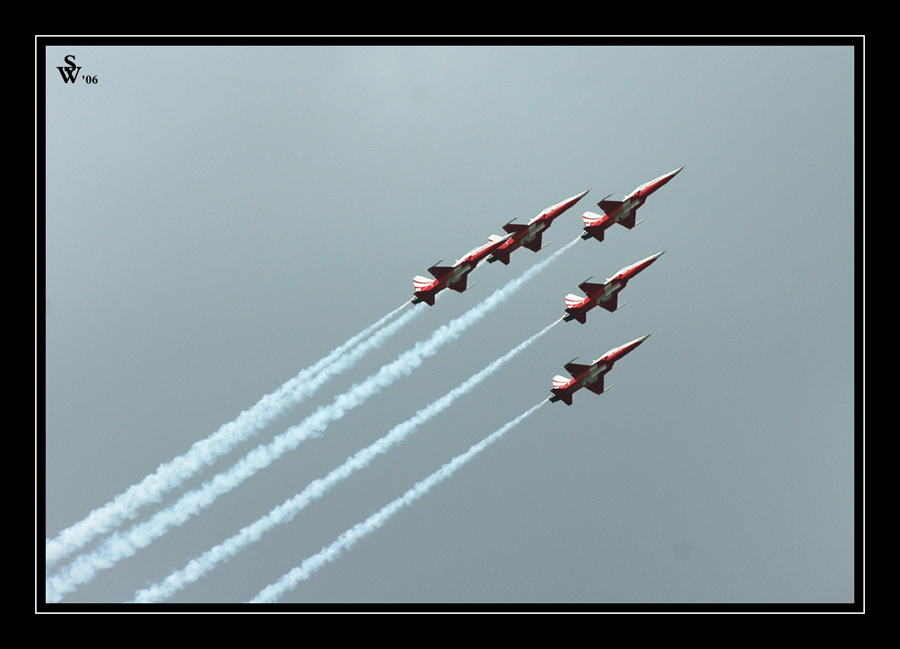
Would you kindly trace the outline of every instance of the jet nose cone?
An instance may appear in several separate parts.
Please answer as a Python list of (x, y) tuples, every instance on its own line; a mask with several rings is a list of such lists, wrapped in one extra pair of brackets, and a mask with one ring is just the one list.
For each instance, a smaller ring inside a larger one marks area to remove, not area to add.
[(585, 191), (575, 195), (563, 201), (560, 205), (565, 205), (570, 207), (576, 203), (587, 194), (591, 190), (585, 190)]
[(648, 334), (623, 345), (629, 351), (633, 350), (638, 346), (642, 344), (646, 339), (650, 337), (650, 334)]
[(669, 173), (670, 177), (673, 177), (679, 173), (684, 169), (684, 166), (683, 166)]

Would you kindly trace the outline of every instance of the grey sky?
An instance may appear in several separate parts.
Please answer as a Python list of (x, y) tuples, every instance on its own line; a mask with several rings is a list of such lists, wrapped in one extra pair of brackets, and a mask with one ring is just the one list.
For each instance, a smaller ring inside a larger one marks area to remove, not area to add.
[[(358, 366), (187, 485), (198, 485), (366, 376), (579, 234), (582, 214), (610, 192), (620, 198), (642, 183), (684, 165), (685, 171), (648, 200), (635, 230), (613, 227), (603, 243), (582, 241), (510, 300), (417, 370), (139, 554), (80, 588), (65, 602), (119, 602), (233, 534), (561, 315), (566, 295), (591, 274), (599, 279), (662, 249), (667, 254), (628, 285), (621, 312), (592, 311), (586, 324), (562, 323), (478, 388), (365, 470), (171, 601), (244, 602), (355, 524), (549, 394), (550, 380), (575, 355), (586, 361), (647, 332), (654, 335), (607, 376), (616, 388), (600, 397), (581, 390), (572, 406), (547, 404), (441, 485), (289, 594), (285, 602), (320, 603), (811, 603), (852, 601), (854, 570), (854, 52), (850, 46), (576, 46), (392, 47), (141, 47), (57, 46), (47, 48), (46, 379), (46, 533), (52, 537), (180, 453), (412, 295), (412, 277), (442, 258), (450, 263), (516, 217), (525, 222), (552, 203), (591, 189), (544, 237), (552, 247), (475, 270), (466, 294), (450, 293)], [(97, 84), (64, 84), (56, 68), (70, 53)]]

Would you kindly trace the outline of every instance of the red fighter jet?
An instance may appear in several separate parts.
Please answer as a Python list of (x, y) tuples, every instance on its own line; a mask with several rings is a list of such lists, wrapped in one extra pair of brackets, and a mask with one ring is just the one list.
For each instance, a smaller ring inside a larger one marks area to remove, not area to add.
[(620, 291), (625, 288), (629, 280), (646, 268), (662, 255), (663, 251), (622, 269), (604, 283), (589, 283), (590, 278), (579, 285), (579, 289), (586, 293), (586, 297), (582, 298), (574, 294), (570, 294), (565, 297), (566, 307), (564, 321), (578, 320), (581, 324), (586, 324), (586, 313), (596, 306), (600, 306), (613, 313), (618, 307), (617, 299)]
[(613, 368), (614, 363), (633, 350), (649, 337), (649, 334), (611, 350), (589, 365), (579, 364), (572, 362), (567, 363), (564, 367), (574, 378), (568, 379), (559, 375), (553, 377), (550, 402), (562, 401), (568, 405), (572, 405), (572, 395), (581, 388), (585, 387), (596, 394), (601, 394), (605, 391), (603, 385), (603, 376)]
[(647, 197), (664, 185), (677, 175), (685, 167), (682, 167), (642, 185), (637, 188), (621, 201), (608, 200), (608, 197), (597, 204), (605, 213), (600, 215), (590, 212), (585, 212), (583, 216), (584, 228), (581, 238), (588, 239), (592, 237), (603, 242), (605, 230), (615, 223), (630, 229), (639, 223), (635, 222), (636, 212), (638, 208), (646, 202)]
[(499, 236), (491, 235), (487, 244), (473, 249), (452, 266), (441, 266), (436, 264), (427, 270), (436, 278), (432, 280), (422, 276), (413, 277), (414, 287), (414, 295), (411, 301), (415, 304), (423, 301), (430, 305), (434, 305), (436, 294), (447, 288), (463, 293), (467, 287), (467, 275), (487, 256), (493, 252), (512, 235)]
[(488, 257), (488, 262), (492, 263), (498, 260), (505, 264), (509, 264), (511, 252), (523, 246), (537, 253), (541, 249), (542, 232), (550, 227), (554, 219), (559, 216), (571, 207), (590, 191), (588, 190), (545, 209), (527, 224), (513, 224), (514, 219), (503, 226), (504, 230), (511, 235), (492, 255)]

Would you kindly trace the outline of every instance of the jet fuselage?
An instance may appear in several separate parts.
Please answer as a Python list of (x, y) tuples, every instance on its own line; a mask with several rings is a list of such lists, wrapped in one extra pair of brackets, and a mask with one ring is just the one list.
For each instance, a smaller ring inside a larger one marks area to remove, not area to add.
[(572, 405), (574, 392), (584, 387), (598, 395), (604, 392), (603, 378), (613, 367), (616, 362), (632, 351), (649, 337), (649, 334), (635, 340), (610, 350), (589, 365), (578, 364), (573, 361), (563, 366), (572, 376), (571, 380), (559, 375), (553, 376), (550, 401), (555, 402), (561, 400), (568, 405)]
[(580, 200), (589, 190), (564, 200), (545, 209), (525, 225), (515, 224), (511, 221), (504, 226), (504, 230), (510, 234), (510, 238), (501, 245), (493, 254), (488, 257), (488, 262), (492, 263), (498, 260), (505, 264), (509, 264), (511, 252), (523, 246), (537, 253), (542, 248), (542, 233), (552, 225), (553, 221)]
[(424, 301), (430, 305), (434, 304), (437, 293), (447, 288), (463, 293), (467, 287), (467, 277), (478, 265), (484, 259), (512, 235), (499, 236), (491, 235), (487, 244), (478, 247), (470, 251), (462, 258), (449, 267), (436, 264), (428, 269), (434, 277), (433, 281), (421, 276), (414, 277), (414, 295), (411, 301), (415, 304)]
[(605, 230), (617, 223), (629, 229), (635, 227), (636, 211), (645, 203), (647, 198), (677, 175), (684, 168), (682, 167), (657, 178), (638, 187), (634, 190), (621, 201), (603, 199), (597, 205), (604, 211), (600, 215), (589, 211), (583, 214), (584, 230), (580, 236), (584, 239), (595, 238), (601, 242), (604, 238)]
[(588, 280), (579, 285), (580, 289), (586, 293), (586, 297), (582, 298), (574, 294), (567, 295), (565, 299), (566, 303), (564, 321), (570, 321), (575, 319), (584, 324), (586, 323), (586, 313), (598, 305), (613, 313), (618, 307), (618, 293), (625, 288), (629, 280), (646, 268), (662, 255), (663, 251), (622, 269), (604, 283), (592, 283)]

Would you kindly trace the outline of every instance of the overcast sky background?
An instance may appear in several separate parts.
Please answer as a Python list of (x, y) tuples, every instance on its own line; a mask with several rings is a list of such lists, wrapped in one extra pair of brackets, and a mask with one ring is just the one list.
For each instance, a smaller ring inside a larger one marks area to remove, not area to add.
[[(547, 206), (587, 189), (591, 191), (544, 235), (551, 247), (476, 269), (469, 292), (448, 292), (376, 353), (186, 485), (197, 486), (370, 374), (581, 232), (581, 214), (610, 193), (620, 199), (638, 185), (681, 166), (685, 170), (641, 207), (637, 229), (611, 228), (604, 242), (581, 241), (512, 298), (418, 369), (140, 553), (97, 576), (63, 602), (122, 602), (258, 518), (564, 313), (564, 296), (592, 274), (597, 280), (663, 249), (667, 253), (627, 286), (622, 311), (593, 310), (586, 325), (562, 323), (416, 434), (170, 602), (243, 602), (460, 453), (550, 394), (551, 377), (576, 355), (585, 362), (646, 333), (653, 335), (606, 377), (616, 388), (599, 397), (580, 390), (572, 407), (550, 402), (428, 494), (283, 598), (288, 603), (849, 603), (854, 597), (854, 249), (854, 50), (849, 46), (771, 45), (569, 46), (279, 47), (51, 46), (46, 56), (46, 536), (53, 537), (231, 419), (412, 295), (412, 277), (441, 259), (451, 263), (515, 217), (526, 222)], [(68, 54), (98, 83), (64, 84), (57, 70)]]

